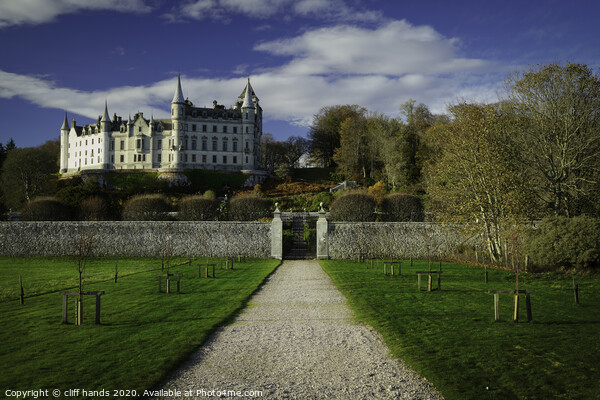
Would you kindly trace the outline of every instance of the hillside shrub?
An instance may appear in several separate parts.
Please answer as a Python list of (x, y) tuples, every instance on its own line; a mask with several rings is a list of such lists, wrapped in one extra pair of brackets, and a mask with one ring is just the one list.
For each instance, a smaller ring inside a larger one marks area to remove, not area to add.
[(171, 218), (168, 213), (170, 211), (170, 207), (165, 197), (159, 194), (148, 194), (144, 195), (135, 195), (125, 202), (123, 209), (123, 219), (133, 221), (159, 221), (170, 220)]
[(21, 214), (21, 220), (26, 221), (59, 221), (70, 220), (72, 213), (69, 207), (55, 197), (37, 197), (25, 206)]
[(262, 197), (252, 194), (243, 194), (235, 197), (230, 200), (228, 206), (228, 215), (230, 220), (239, 221), (253, 221), (272, 216), (271, 205), (271, 201)]
[(337, 197), (331, 204), (330, 213), (330, 219), (333, 221), (343, 221), (362, 222), (375, 221), (375, 214), (376, 200), (371, 196), (365, 193), (354, 191)]
[(548, 217), (541, 221), (536, 228), (529, 231), (525, 238), (523, 247), (531, 262), (539, 268), (547, 269), (562, 268), (591, 269), (600, 267), (600, 219), (586, 216), (579, 216), (574, 218), (560, 217)]
[(90, 196), (83, 199), (79, 205), (78, 210), (78, 219), (86, 221), (100, 221), (109, 219), (109, 210), (106, 201), (102, 197), (98, 196)]
[(201, 221), (216, 220), (219, 213), (219, 203), (214, 199), (207, 198), (205, 194), (204, 196), (192, 196), (186, 197), (180, 200), (179, 205), (178, 219), (184, 221)]
[(422, 204), (419, 198), (415, 196), (407, 194), (392, 194), (385, 197), (382, 202), (381, 207), (382, 214), (380, 218), (384, 221), (397, 222), (420, 222), (424, 221), (425, 217)]

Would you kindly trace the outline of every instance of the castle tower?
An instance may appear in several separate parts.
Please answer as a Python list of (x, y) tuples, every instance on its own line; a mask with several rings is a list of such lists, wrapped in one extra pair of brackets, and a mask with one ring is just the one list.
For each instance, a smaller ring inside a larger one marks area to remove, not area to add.
[(177, 86), (171, 105), (172, 132), (173, 142), (173, 159), (171, 165), (172, 168), (176, 169), (180, 169), (180, 159), (181, 139), (180, 137), (183, 133), (182, 124), (183, 126), (184, 113), (185, 99), (184, 99), (181, 86), (180, 76), (178, 73), (178, 81)]
[(68, 169), (68, 164), (69, 142), (69, 135), (70, 129), (67, 118), (67, 114), (65, 111), (65, 115), (61, 130), (61, 135), (60, 133), (61, 141), (61, 146), (60, 169), (60, 173), (66, 173)]
[(105, 99), (105, 107), (103, 116), (101, 120), (101, 131), (100, 133), (102, 141), (102, 153), (100, 157), (103, 170), (104, 169), (110, 169), (109, 148), (111, 131), (112, 125), (109, 116), (107, 108), (107, 102)]
[(255, 142), (254, 138), (255, 126), (255, 106), (253, 100), (253, 90), (250, 84), (250, 78), (248, 78), (248, 82), (246, 86), (244, 98), (241, 109), (242, 113), (242, 127), (243, 149), (243, 169), (254, 170), (254, 148)]

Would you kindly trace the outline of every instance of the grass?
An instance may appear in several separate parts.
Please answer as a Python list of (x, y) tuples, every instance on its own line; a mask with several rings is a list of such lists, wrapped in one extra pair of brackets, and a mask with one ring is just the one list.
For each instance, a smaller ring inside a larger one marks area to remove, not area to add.
[[(84, 326), (61, 325), (62, 297), (58, 292), (67, 289), (76, 291), (76, 260), (72, 258), (0, 258), (0, 318), (2, 350), (0, 354), (0, 388), (3, 394), (6, 389), (25, 390), (42, 388), (57, 389), (83, 388), (87, 390), (116, 389), (143, 391), (155, 387), (191, 353), (199, 347), (216, 327), (227, 322), (235, 312), (244, 306), (248, 298), (279, 264), (279, 260), (247, 260), (236, 264), (233, 270), (216, 269), (217, 279), (198, 278), (197, 263), (205, 263), (205, 258), (193, 259), (192, 263), (171, 267), (170, 273), (183, 273), (180, 294), (159, 294), (156, 274), (161, 273), (161, 259), (90, 259), (86, 268), (86, 282), (84, 290), (102, 290), (106, 293), (102, 298), (101, 325), (94, 325), (95, 298), (87, 295), (84, 299)], [(25, 303), (22, 307), (18, 300), (18, 274), (23, 276)], [(72, 323), (75, 313), (75, 300), (71, 297), (68, 317)], [(114, 284), (114, 269), (118, 261), (119, 282)], [(174, 259), (172, 263), (183, 263), (188, 259)]]
[(115, 172), (103, 174), (108, 183), (121, 189), (128, 190), (136, 190), (162, 188), (166, 187), (166, 183), (158, 181), (159, 172), (131, 172)]
[(194, 187), (199, 187), (209, 189), (221, 190), (225, 185), (229, 185), (231, 188), (236, 189), (240, 188), (248, 178), (249, 176), (240, 172), (227, 172), (199, 169), (187, 169), (183, 172), (191, 182)]
[[(407, 261), (403, 262), (402, 276), (383, 276), (383, 266), (367, 270), (364, 263), (326, 260), (320, 263), (345, 296), (359, 319), (375, 328), (382, 334), (392, 353), (426, 377), (449, 399), (600, 399), (600, 277), (592, 275), (576, 276), (580, 289), (580, 305), (575, 304), (572, 289), (572, 276), (552, 273), (519, 275), (519, 289), (536, 290), (531, 296), (533, 320), (529, 322), (512, 323), (513, 294), (500, 295), (500, 322), (494, 322), (493, 296), (486, 292), (490, 289), (514, 290), (515, 276), (509, 271), (489, 270), (489, 283), (485, 285), (482, 267), (443, 263), (442, 291), (418, 292), (415, 270), (427, 270), (426, 263), (417, 261), (412, 269)], [(525, 301), (521, 299), (520, 317), (525, 320)]]

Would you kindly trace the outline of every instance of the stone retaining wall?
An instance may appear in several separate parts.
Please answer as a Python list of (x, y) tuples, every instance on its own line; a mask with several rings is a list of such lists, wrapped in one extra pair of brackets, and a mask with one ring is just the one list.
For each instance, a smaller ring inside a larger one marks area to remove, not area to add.
[(355, 258), (359, 253), (366, 257), (401, 257), (426, 258), (429, 252), (434, 257), (441, 257), (449, 255), (457, 246), (474, 241), (474, 237), (469, 237), (459, 231), (456, 226), (446, 226), (438, 223), (416, 222), (366, 222), (362, 223), (350, 222), (333, 222), (327, 221), (327, 257), (320, 253), (319, 258), (342, 259)]
[(79, 222), (65, 221), (63, 222), (0, 222), (0, 256), (16, 257), (23, 256), (62, 256), (75, 254), (75, 244), (77, 240), (78, 232), (93, 232), (93, 254), (100, 256), (124, 256), (147, 257), (160, 256), (169, 245), (174, 256), (192, 257), (208, 255), (219, 256), (236, 256), (266, 258), (271, 257), (271, 222), (235, 222), (213, 221), (185, 222), (141, 222), (121, 221)]

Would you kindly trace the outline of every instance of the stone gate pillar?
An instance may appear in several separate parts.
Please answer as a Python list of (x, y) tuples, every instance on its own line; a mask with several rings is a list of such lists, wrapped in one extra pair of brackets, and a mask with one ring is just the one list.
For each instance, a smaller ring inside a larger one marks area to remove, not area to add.
[(283, 259), (283, 224), (281, 218), (280, 212), (278, 208), (278, 203), (276, 203), (276, 208), (274, 212), (274, 215), (271, 226), (271, 257), (278, 259)]
[(320, 203), (319, 217), (316, 224), (317, 255), (317, 259), (329, 259), (328, 248), (328, 222), (326, 218), (326, 213), (323, 207), (323, 203)]

